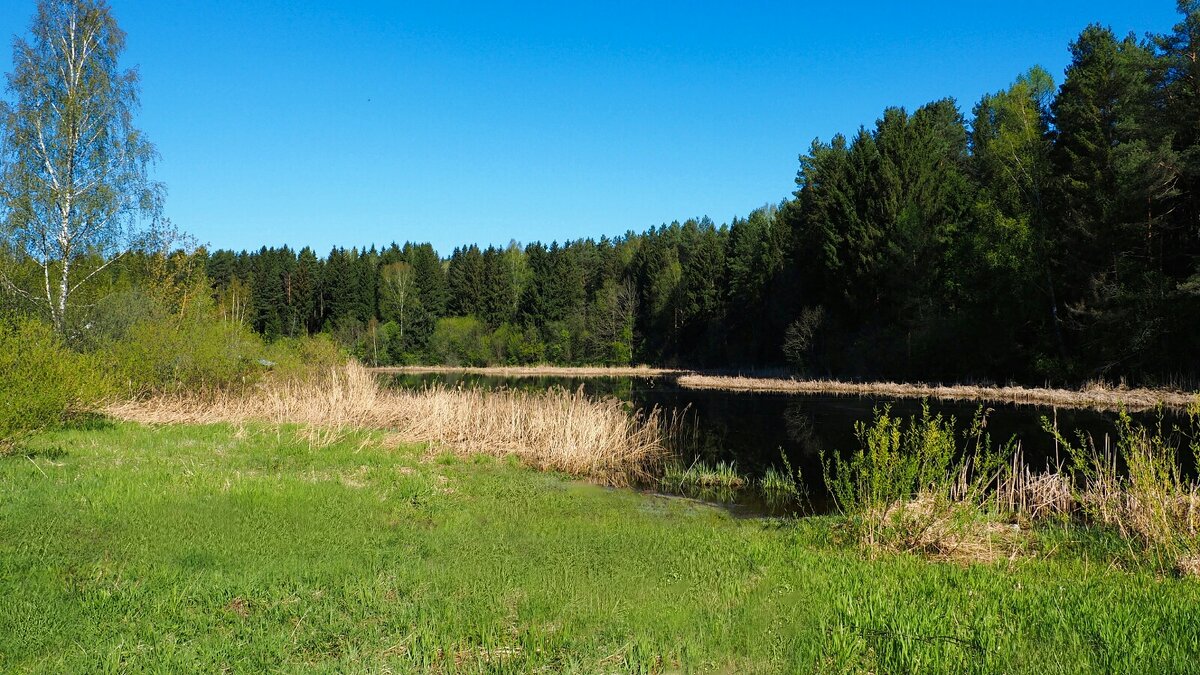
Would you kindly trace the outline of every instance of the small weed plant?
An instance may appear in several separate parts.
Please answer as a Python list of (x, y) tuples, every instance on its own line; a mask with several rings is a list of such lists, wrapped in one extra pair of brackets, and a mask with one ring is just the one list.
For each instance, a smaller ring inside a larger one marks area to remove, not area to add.
[(664, 468), (659, 485), (666, 491), (695, 497), (720, 501), (734, 501), (748, 487), (752, 485), (752, 481), (740, 472), (734, 463), (721, 461), (711, 464), (697, 460), (688, 465), (676, 461), (668, 463)]
[(781, 467), (769, 467), (758, 481), (758, 486), (762, 496), (768, 505), (775, 507), (794, 507), (798, 508), (804, 506), (808, 497), (807, 490), (800, 472), (793, 469), (790, 460), (780, 448)]

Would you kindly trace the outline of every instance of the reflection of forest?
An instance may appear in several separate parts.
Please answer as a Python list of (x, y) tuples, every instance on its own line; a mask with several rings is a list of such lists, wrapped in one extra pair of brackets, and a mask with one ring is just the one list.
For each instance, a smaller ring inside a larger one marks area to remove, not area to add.
[(814, 418), (805, 410), (805, 406), (799, 402), (788, 402), (783, 414), (788, 436), (798, 447), (801, 453), (810, 457), (816, 457), (826, 450), (823, 446), (816, 431)]

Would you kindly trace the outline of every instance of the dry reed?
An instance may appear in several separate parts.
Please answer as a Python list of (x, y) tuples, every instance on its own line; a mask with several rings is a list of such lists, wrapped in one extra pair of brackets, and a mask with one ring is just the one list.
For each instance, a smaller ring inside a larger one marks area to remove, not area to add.
[(873, 510), (865, 514), (865, 518), (874, 522), (872, 538), (863, 542), (874, 548), (917, 553), (933, 559), (966, 563), (987, 562), (1016, 558), (1030, 546), (1029, 534), (1017, 525), (981, 515), (975, 505), (962, 501), (947, 501), (926, 493), (913, 499), (897, 502), (883, 509)]
[(1053, 468), (1049, 467), (1037, 473), (1025, 462), (1023, 452), (1018, 444), (1007, 471), (999, 476), (993, 495), (994, 505), (999, 512), (1016, 514), (1035, 520), (1041, 520), (1053, 517), (1069, 515), (1077, 511), (1078, 505), (1071, 480), (1061, 464)]
[(1184, 409), (1197, 399), (1196, 393), (1165, 390), (1116, 388), (1096, 383), (1079, 390), (1016, 387), (1012, 386), (936, 385), (883, 382), (860, 383), (829, 380), (810, 380), (714, 376), (689, 373), (678, 377), (679, 384), (685, 388), (710, 390), (849, 395), (871, 395), (887, 397), (977, 401), (1054, 406), (1068, 408), (1087, 408), (1101, 410), (1147, 410), (1162, 405), (1169, 408)]
[(478, 367), (424, 366), (377, 367), (370, 370), (383, 374), (466, 374), (516, 378), (531, 377), (562, 377), (573, 378), (612, 377), (658, 377), (682, 375), (688, 371), (649, 367), (645, 365), (624, 367), (612, 366), (579, 367), (540, 366), (500, 366)]
[(382, 388), (369, 370), (355, 363), (312, 382), (267, 382), (246, 393), (180, 394), (126, 402), (108, 408), (113, 417), (146, 423), (234, 423), (301, 424), (313, 443), (325, 445), (357, 429), (389, 429), (389, 438), (401, 442), (434, 444), (462, 454), (515, 455), (537, 469), (560, 471), (616, 487), (649, 481), (667, 453), (668, 425), (657, 409), (645, 414), (628, 412), (617, 399), (594, 400), (578, 392), (556, 389), (534, 393), (505, 390), (487, 391), (433, 387), (418, 391)]
[[(1106, 437), (1102, 448), (1098, 448), (1092, 439), (1081, 440), (1079, 445), (1071, 445), (1059, 435), (1058, 439), (1072, 456), (1069, 465), (1048, 466), (1043, 472), (1033, 472), (1024, 462), (1019, 450), (1014, 454), (1011, 465), (998, 478), (985, 504), (997, 515), (1031, 521), (1051, 519), (1073, 519), (1086, 524), (1100, 524), (1111, 528), (1126, 540), (1137, 542), (1142, 550), (1156, 552), (1176, 561), (1176, 572), (1188, 576), (1200, 574), (1200, 485), (1195, 478), (1186, 476), (1179, 461), (1181, 447), (1160, 427), (1152, 430), (1134, 423), (1124, 411), (1119, 417), (1116, 446)], [(1200, 457), (1200, 447), (1193, 435), (1191, 448)]]

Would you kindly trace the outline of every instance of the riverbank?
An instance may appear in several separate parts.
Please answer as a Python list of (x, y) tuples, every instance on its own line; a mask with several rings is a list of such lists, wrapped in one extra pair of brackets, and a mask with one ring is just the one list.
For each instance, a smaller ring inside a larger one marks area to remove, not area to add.
[(548, 366), (473, 367), (431, 366), (400, 366), (398, 367), (374, 367), (371, 371), (383, 374), (465, 374), (517, 378), (558, 377), (592, 378), (597, 377), (673, 377), (685, 375), (692, 371), (658, 368), (647, 366), (613, 367), (570, 367)]
[(182, 671), (693, 672), (1186, 672), (1196, 664), (1194, 636), (1200, 633), (1200, 582), (1114, 568), (1102, 555), (1081, 555), (1091, 536), (1061, 529), (1018, 560), (968, 565), (937, 563), (907, 553), (867, 552), (843, 540), (835, 519), (740, 520), (702, 504), (580, 483), (558, 474), (536, 472), (501, 458), (433, 452), (424, 444), (395, 444), (384, 432), (358, 431), (316, 447), (297, 425), (158, 425), (93, 422), (90, 427), (43, 433), (30, 441), (23, 455), (0, 458), (0, 671), (78, 672), (107, 669)]
[(1169, 408), (1183, 410), (1200, 399), (1200, 392), (1187, 392), (1161, 389), (1124, 388), (1095, 385), (1080, 389), (1033, 388), (1012, 386), (938, 385), (879, 382), (860, 383), (828, 380), (810, 380), (717, 376), (688, 373), (677, 378), (680, 385), (692, 389), (856, 396), (953, 400), (1115, 411), (1123, 408), (1130, 411), (1148, 410), (1160, 405)]
[(1127, 388), (1095, 384), (1079, 389), (1062, 389), (1010, 386), (956, 385), (934, 385), (918, 383), (872, 382), (852, 382), (832, 380), (810, 380), (780, 377), (759, 377), (718, 375), (686, 370), (660, 369), (644, 366), (624, 368), (590, 367), (500, 367), (466, 368), (435, 366), (413, 366), (370, 369), (380, 374), (467, 374), (500, 377), (557, 377), (580, 378), (609, 377), (662, 377), (674, 379), (681, 387), (698, 390), (836, 395), (841, 396), (875, 396), (895, 398), (955, 400), (1111, 411), (1145, 411), (1161, 405), (1171, 409), (1182, 410), (1200, 400), (1200, 393), (1168, 389)]

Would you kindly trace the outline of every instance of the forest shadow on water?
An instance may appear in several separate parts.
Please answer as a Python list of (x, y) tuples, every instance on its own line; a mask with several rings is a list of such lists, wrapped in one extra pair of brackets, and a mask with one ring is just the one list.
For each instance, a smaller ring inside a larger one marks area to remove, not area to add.
[[(919, 417), (926, 402), (932, 415), (954, 420), (957, 431), (965, 433), (980, 410), (986, 413), (986, 432), (994, 446), (1017, 440), (1025, 463), (1035, 471), (1067, 464), (1067, 453), (1044, 427), (1045, 419), (1071, 441), (1084, 434), (1103, 449), (1106, 437), (1115, 439), (1117, 413), (1043, 406), (941, 400), (899, 399), (882, 396), (851, 396), (686, 389), (671, 377), (510, 377), (469, 373), (390, 374), (388, 381), (394, 387), (417, 389), (432, 386), (540, 391), (558, 387), (596, 397), (614, 397), (628, 403), (632, 410), (661, 409), (667, 418), (681, 419), (677, 449), (680, 473), (703, 474), (703, 484), (663, 485), (664, 490), (720, 504), (738, 516), (786, 515), (798, 512), (827, 513), (836, 508), (823, 480), (822, 455), (847, 457), (860, 447), (854, 427), (859, 423), (869, 424), (885, 406), (893, 416), (905, 419)], [(1132, 413), (1134, 421), (1170, 430), (1187, 422), (1181, 414), (1169, 410)], [(798, 491), (786, 490), (781, 494), (753, 488), (767, 485), (781, 477), (795, 477)]]

